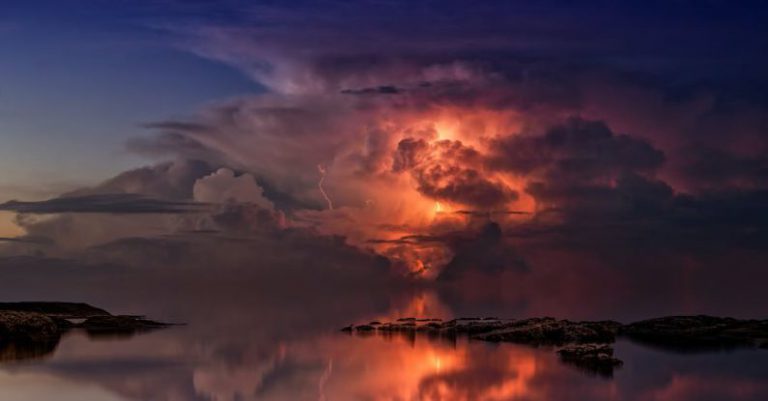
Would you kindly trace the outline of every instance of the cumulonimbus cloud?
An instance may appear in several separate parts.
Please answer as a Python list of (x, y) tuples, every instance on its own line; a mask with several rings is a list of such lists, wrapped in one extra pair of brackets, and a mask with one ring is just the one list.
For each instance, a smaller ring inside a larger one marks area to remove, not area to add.
[[(604, 27), (590, 14), (576, 17), (560, 9), (540, 5), (562, 29), (552, 30), (516, 11), (542, 12), (521, 4), (498, 6), (477, 5), (467, 12), (478, 18), (434, 18), (436, 14), (451, 17), (452, 3), (410, 10), (407, 15), (361, 12), (365, 8), (394, 12), (386, 3), (303, 5), (325, 17), (307, 21), (279, 6), (254, 5), (242, 20), (224, 23), (203, 18), (191, 24), (167, 27), (181, 49), (234, 66), (264, 86), (266, 92), (222, 101), (189, 118), (148, 123), (149, 134), (129, 141), (129, 149), (154, 158), (176, 160), (123, 173), (99, 186), (74, 192), (71, 196), (132, 194), (184, 203), (198, 199), (225, 204), (199, 220), (175, 222), (178, 229), (221, 230), (246, 235), (265, 234), (252, 227), (270, 226), (269, 236), (286, 229), (336, 236), (363, 250), (388, 257), (393, 265), (434, 276), (447, 265), (463, 273), (477, 256), (476, 269), (488, 272), (505, 270), (481, 257), (483, 253), (495, 255), (513, 272), (525, 271), (516, 254), (499, 251), (520, 240), (586, 245), (619, 237), (678, 245), (736, 243), (753, 249), (767, 238), (764, 210), (758, 206), (765, 197), (765, 105), (755, 101), (744, 107), (715, 88), (670, 93), (668, 73), (650, 68), (601, 34)], [(107, 209), (94, 203), (77, 206), (59, 201), (47, 204), (11, 204), (5, 208), (75, 212)], [(126, 204), (123, 198), (123, 210), (161, 210), (169, 205)], [(682, 69), (697, 68), (695, 53), (676, 61)], [(318, 188), (318, 164), (324, 167), (322, 191)], [(351, 10), (366, 18), (345, 18)], [(457, 237), (477, 246), (461, 246)], [(698, 29), (703, 38), (713, 33)]]

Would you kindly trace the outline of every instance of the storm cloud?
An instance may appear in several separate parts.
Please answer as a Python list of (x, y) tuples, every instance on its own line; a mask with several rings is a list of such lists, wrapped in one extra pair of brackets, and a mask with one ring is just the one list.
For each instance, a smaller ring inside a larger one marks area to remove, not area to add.
[[(156, 164), (127, 171), (92, 187), (74, 191), (45, 202), (7, 202), (1, 208), (18, 212), (17, 222), (32, 236), (51, 239), (57, 246), (117, 251), (120, 240), (149, 241), (158, 249), (172, 245), (164, 240), (203, 242), (275, 240), (331, 242), (366, 257), (385, 258), (392, 271), (410, 279), (461, 283), (473, 297), (483, 290), (509, 301), (505, 286), (523, 293), (537, 287), (561, 294), (564, 305), (600, 292), (594, 298), (611, 299), (633, 281), (640, 283), (634, 298), (639, 304), (657, 278), (671, 299), (688, 274), (700, 291), (711, 277), (723, 279), (730, 260), (760, 261), (768, 236), (766, 161), (766, 56), (756, 56), (766, 43), (763, 24), (720, 3), (696, 4), (698, 14), (685, 13), (691, 3), (605, 5), (600, 2), (577, 6), (560, 2), (487, 4), (430, 1), (417, 6), (395, 2), (264, 4), (237, 4), (234, 16), (227, 5), (182, 5), (190, 20), (154, 25), (179, 50), (236, 68), (264, 90), (209, 104), (195, 114), (145, 123), (143, 133), (128, 141), (127, 149)], [(741, 278), (766, 276), (758, 262), (744, 262)], [(650, 30), (643, 16), (649, 6), (663, 23)], [(663, 268), (635, 261), (637, 252), (655, 256)], [(605, 277), (605, 286), (588, 277)], [(43, 220), (37, 213), (58, 214)]]
[(393, 171), (398, 172), (409, 171), (418, 184), (418, 191), (427, 197), (439, 200), (456, 202), (473, 207), (488, 209), (499, 207), (517, 199), (516, 192), (503, 183), (484, 177), (483, 172), (479, 171), (481, 156), (476, 150), (464, 146), (458, 141), (439, 141), (434, 144), (428, 144), (424, 139), (416, 140), (407, 138), (400, 141), (394, 156)]

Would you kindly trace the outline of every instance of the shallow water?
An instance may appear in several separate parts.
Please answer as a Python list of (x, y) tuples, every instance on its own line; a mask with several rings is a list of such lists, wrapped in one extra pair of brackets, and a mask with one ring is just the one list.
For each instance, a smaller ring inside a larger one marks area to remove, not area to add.
[[(223, 305), (186, 316), (189, 324), (127, 338), (93, 339), (78, 331), (66, 335), (51, 354), (20, 361), (7, 361), (0, 366), (0, 401), (52, 400), (107, 401), (366, 400), (764, 400), (768, 399), (768, 350), (752, 350), (688, 354), (653, 349), (622, 340), (616, 344), (616, 355), (626, 362), (611, 378), (598, 376), (561, 363), (552, 349), (471, 341), (460, 338), (455, 341), (417, 337), (342, 334), (337, 323), (338, 304), (257, 302), (244, 309), (239, 301), (226, 309)], [(378, 313), (357, 315), (359, 321), (387, 318), (426, 311), (441, 315), (450, 312), (433, 298), (422, 296)], [(157, 310), (157, 314), (169, 319), (174, 313)], [(297, 318), (302, 305), (308, 314), (306, 318)], [(349, 304), (345, 314), (358, 309)]]

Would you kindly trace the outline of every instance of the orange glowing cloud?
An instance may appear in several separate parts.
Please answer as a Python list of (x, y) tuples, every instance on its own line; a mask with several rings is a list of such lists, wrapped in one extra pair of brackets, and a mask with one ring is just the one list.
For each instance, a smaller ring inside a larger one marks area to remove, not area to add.
[[(335, 210), (303, 210), (297, 213), (295, 224), (314, 227), (323, 234), (344, 235), (349, 243), (388, 257), (400, 272), (428, 278), (435, 277), (453, 255), (449, 247), (439, 241), (423, 241), (427, 238), (465, 229), (473, 218), (464, 212), (488, 213), (511, 210), (534, 211), (536, 202), (522, 190), (526, 184), (523, 178), (491, 169), (486, 166), (485, 157), (494, 139), (519, 130), (520, 124), (515, 113), (492, 110), (439, 106), (422, 110), (383, 111), (374, 116), (375, 126), (380, 127), (375, 138), (367, 137), (358, 147), (353, 140), (322, 171), (322, 185), (318, 193), (328, 203), (337, 199)], [(376, 143), (380, 150), (375, 164), (365, 164), (371, 169), (361, 174), (360, 165), (372, 152), (371, 143)]]

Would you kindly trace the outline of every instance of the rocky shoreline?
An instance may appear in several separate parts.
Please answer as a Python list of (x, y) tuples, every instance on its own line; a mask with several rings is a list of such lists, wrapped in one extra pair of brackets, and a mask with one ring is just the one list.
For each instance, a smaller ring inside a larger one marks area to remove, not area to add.
[(368, 335), (372, 334), (416, 336), (420, 334), (435, 338), (454, 339), (460, 335), (473, 340), (492, 342), (505, 342), (535, 346), (547, 346), (556, 350), (561, 361), (590, 373), (611, 377), (615, 369), (624, 363), (614, 356), (613, 344), (619, 336), (651, 346), (684, 351), (697, 351), (744, 347), (768, 348), (768, 320), (745, 320), (698, 315), (693, 316), (671, 316), (646, 320), (625, 324), (614, 321), (578, 321), (560, 320), (548, 317), (513, 320), (493, 318), (460, 318), (447, 321), (435, 319), (402, 318), (392, 322), (373, 322), (345, 327), (341, 330), (349, 334)]
[(129, 336), (143, 332), (167, 327), (171, 325), (146, 319), (142, 316), (114, 315), (102, 309), (83, 303), (51, 302), (16, 302), (14, 303), (0, 303), (0, 362), (40, 358), (53, 352), (64, 334), (73, 330), (83, 330), (91, 337)]

